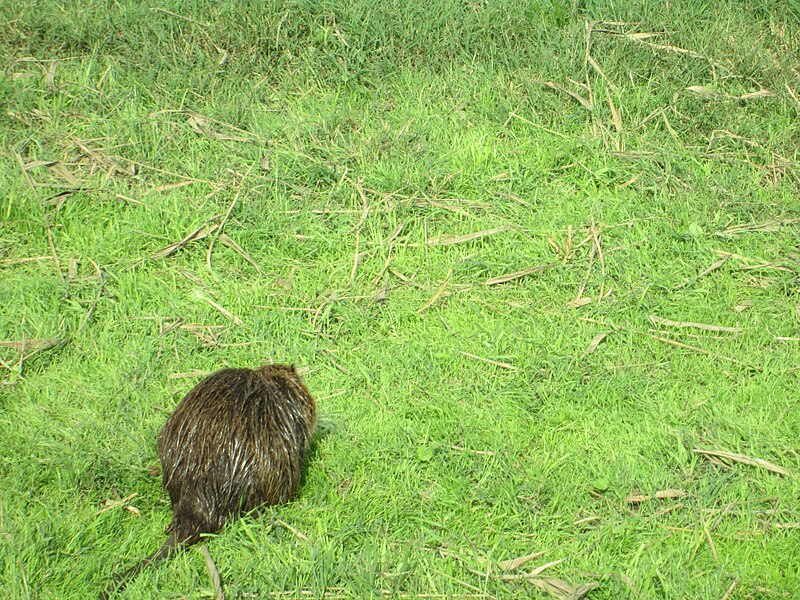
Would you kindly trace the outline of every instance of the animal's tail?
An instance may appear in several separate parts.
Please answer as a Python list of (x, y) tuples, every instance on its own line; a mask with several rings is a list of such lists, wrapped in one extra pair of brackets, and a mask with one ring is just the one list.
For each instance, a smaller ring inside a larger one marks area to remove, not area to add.
[(122, 591), (126, 585), (148, 566), (170, 557), (178, 551), (185, 543), (184, 541), (179, 541), (174, 534), (170, 534), (166, 542), (157, 550), (127, 570), (114, 576), (111, 582), (108, 586), (99, 596), (99, 600), (107, 600), (116, 592)]

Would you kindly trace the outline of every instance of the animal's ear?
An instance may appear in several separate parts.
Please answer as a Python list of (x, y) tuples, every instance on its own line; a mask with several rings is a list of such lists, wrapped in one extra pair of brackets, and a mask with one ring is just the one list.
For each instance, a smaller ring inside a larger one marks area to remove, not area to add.
[(297, 375), (297, 373), (295, 365), (292, 363), (291, 365), (290, 363), (290, 368), (293, 374), (296, 375)]

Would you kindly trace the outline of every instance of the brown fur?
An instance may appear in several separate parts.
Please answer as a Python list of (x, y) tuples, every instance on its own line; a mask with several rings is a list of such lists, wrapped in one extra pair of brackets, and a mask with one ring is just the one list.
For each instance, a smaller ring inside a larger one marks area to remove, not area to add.
[(158, 455), (162, 465), (163, 484), (171, 499), (173, 518), (168, 530), (169, 538), (160, 549), (118, 577), (101, 598), (122, 587), (146, 566), (171, 555), (180, 548), (198, 542), (201, 534), (219, 532), (228, 520), (262, 506), (286, 502), (296, 494), (300, 484), (301, 470), (316, 423), (316, 404), (292, 365), (270, 365), (254, 369), (224, 369), (203, 380), (184, 397), (163, 427), (158, 438)]

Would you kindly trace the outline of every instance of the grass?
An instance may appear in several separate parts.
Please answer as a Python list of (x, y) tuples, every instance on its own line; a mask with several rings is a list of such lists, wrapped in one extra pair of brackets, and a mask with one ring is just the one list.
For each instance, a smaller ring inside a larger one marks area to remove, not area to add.
[[(790, 598), (800, 583), (800, 413), (797, 393), (800, 374), (800, 45), (798, 2), (377, 2), (32, 2), (0, 6), (0, 219), (0, 341), (0, 399), (0, 588), (6, 598), (91, 598), (115, 572), (161, 545), (171, 512), (158, 478), (154, 477), (156, 433), (181, 396), (208, 371), (269, 361), (295, 362), (318, 399), (322, 424), (298, 500), (233, 523), (208, 543), (229, 597), (526, 598), (539, 594), (566, 597), (551, 585), (595, 585), (590, 598)], [(202, 553), (195, 549), (146, 571), (121, 595), (128, 598), (212, 595)], [(788, 474), (695, 453), (695, 448), (732, 452), (783, 467)], [(545, 554), (504, 573), (497, 563), (540, 551)], [(486, 281), (538, 266), (548, 267), (493, 286)], [(203, 226), (210, 236), (161, 252)], [(630, 499), (676, 489), (679, 497)], [(535, 577), (520, 576), (562, 558)], [(67, 340), (51, 349), (36, 340)]]

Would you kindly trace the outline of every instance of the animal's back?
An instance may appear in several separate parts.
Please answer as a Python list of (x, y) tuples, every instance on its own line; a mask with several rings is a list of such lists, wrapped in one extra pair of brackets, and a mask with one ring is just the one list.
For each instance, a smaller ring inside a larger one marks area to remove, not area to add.
[(202, 533), (219, 531), (231, 516), (249, 511), (263, 504), (275, 504), (289, 500), (299, 487), (302, 464), (315, 423), (316, 407), (310, 394), (291, 366), (271, 365), (257, 369), (226, 369), (210, 376), (190, 391), (164, 425), (158, 440), (158, 452), (162, 465), (164, 486), (172, 499), (173, 517), (171, 529), (179, 540), (194, 541)]
[(316, 403), (292, 365), (269, 365), (254, 369), (224, 369), (203, 380), (183, 398), (160, 432), (158, 440), (158, 454), (162, 465), (163, 483), (171, 498), (173, 515), (168, 538), (160, 549), (116, 577), (99, 598), (105, 599), (116, 590), (121, 589), (145, 567), (170, 556), (180, 548), (198, 541), (201, 533), (215, 533), (222, 529), (227, 520), (266, 504), (274, 504), (290, 500), (299, 488), (302, 467), (316, 423)]

